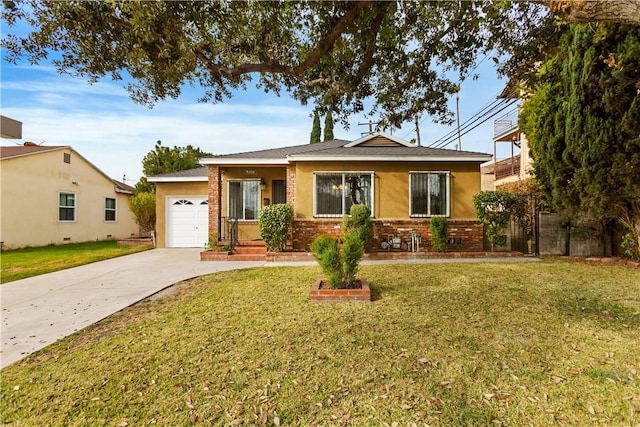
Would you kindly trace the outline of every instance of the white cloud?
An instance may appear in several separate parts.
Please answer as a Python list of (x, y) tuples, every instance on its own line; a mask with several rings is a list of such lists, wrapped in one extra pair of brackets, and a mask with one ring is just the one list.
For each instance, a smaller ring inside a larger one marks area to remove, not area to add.
[[(285, 94), (281, 97), (266, 95), (257, 89), (251, 89), (237, 97), (219, 104), (196, 103), (197, 90), (187, 88), (180, 99), (161, 102), (152, 109), (133, 103), (124, 87), (124, 82), (103, 81), (90, 85), (84, 80), (59, 75), (52, 67), (27, 67), (2, 65), (2, 114), (23, 122), (23, 140), (50, 145), (69, 145), (113, 178), (120, 179), (125, 175), (134, 182), (142, 175), (141, 158), (153, 149), (156, 141), (161, 140), (165, 146), (184, 146), (189, 144), (215, 154), (241, 152), (307, 143), (311, 127), (311, 106), (303, 107)], [(476, 90), (464, 85), (461, 95), (462, 118), (472, 114), (483, 104), (489, 101), (485, 93), (499, 91), (501, 87), (482, 85)], [(491, 121), (487, 126), (463, 138), (463, 149), (476, 151), (492, 151)], [(353, 117), (349, 131), (343, 130), (337, 121), (334, 132), (338, 138), (357, 139), (366, 128), (356, 124), (367, 120), (363, 117)], [(430, 143), (451, 129), (426, 122), (420, 125), (423, 143)], [(407, 123), (403, 128), (394, 132), (398, 137), (415, 138), (414, 123)]]

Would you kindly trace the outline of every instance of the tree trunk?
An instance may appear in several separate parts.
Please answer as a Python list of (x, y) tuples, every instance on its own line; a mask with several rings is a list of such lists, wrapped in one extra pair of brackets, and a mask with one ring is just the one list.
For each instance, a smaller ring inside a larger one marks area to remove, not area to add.
[(570, 23), (605, 22), (614, 22), (624, 24), (640, 25), (640, 0), (544, 0), (554, 14)]

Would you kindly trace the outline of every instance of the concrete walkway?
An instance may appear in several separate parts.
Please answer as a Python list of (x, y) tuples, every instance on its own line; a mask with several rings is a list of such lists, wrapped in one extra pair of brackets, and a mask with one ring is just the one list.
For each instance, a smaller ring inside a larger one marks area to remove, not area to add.
[[(200, 261), (198, 248), (188, 249), (156, 249), (42, 275), (0, 285), (0, 300), (2, 309), (0, 367), (3, 368), (54, 342), (101, 320), (180, 281), (215, 272), (262, 266), (276, 267), (285, 266), (316, 266), (315, 261), (281, 262), (249, 261)], [(496, 262), (529, 262), (539, 260), (535, 258), (516, 257), (512, 258), (459, 258), (439, 259), (362, 261), (363, 265), (387, 263)]]
[(201, 262), (199, 258), (200, 248), (188, 249), (156, 249), (42, 275), (0, 285), (0, 297), (2, 312), (0, 336), (2, 344), (0, 354), (0, 368), (3, 368), (52, 343), (115, 313), (177, 282), (213, 272), (260, 266), (265, 262)]

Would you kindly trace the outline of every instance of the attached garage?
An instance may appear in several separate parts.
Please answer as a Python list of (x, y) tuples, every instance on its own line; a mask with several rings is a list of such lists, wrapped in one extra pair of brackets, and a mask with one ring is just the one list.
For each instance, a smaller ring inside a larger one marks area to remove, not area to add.
[(203, 249), (208, 240), (208, 215), (209, 211), (207, 182), (208, 178), (207, 167), (203, 167), (154, 177), (148, 177), (149, 182), (154, 182), (156, 186), (156, 229), (157, 247), (178, 248), (194, 247)]
[(206, 197), (189, 196), (191, 197), (168, 197), (167, 202), (168, 211), (167, 214), (167, 247), (199, 247), (203, 248), (208, 239), (208, 203)]

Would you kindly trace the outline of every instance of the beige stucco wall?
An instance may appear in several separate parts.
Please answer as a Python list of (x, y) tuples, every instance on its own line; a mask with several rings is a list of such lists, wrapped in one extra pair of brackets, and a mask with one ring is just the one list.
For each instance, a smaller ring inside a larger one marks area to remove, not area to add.
[(205, 180), (200, 182), (156, 182), (156, 246), (162, 248), (166, 247), (167, 203), (167, 197), (192, 196), (207, 196), (208, 192), (208, 184)]
[(300, 162), (296, 166), (296, 177), (297, 181), (295, 213), (297, 218), (313, 219), (313, 172), (322, 171), (353, 172), (375, 172), (374, 197), (374, 217), (382, 219), (409, 219), (409, 171), (438, 171), (451, 173), (451, 219), (475, 219), (475, 211), (472, 201), (473, 195), (480, 191), (480, 173), (479, 162), (418, 162), (412, 163), (394, 162)]
[[(4, 248), (12, 248), (87, 241), (136, 236), (138, 232), (138, 228), (128, 207), (129, 196), (115, 192), (115, 186), (113, 182), (82, 157), (69, 148), (1, 160), (0, 237)], [(76, 193), (76, 222), (58, 222), (59, 191)], [(105, 197), (116, 198), (116, 222), (104, 222)], [(63, 160), (63, 153), (71, 154), (71, 162), (66, 164)]]

